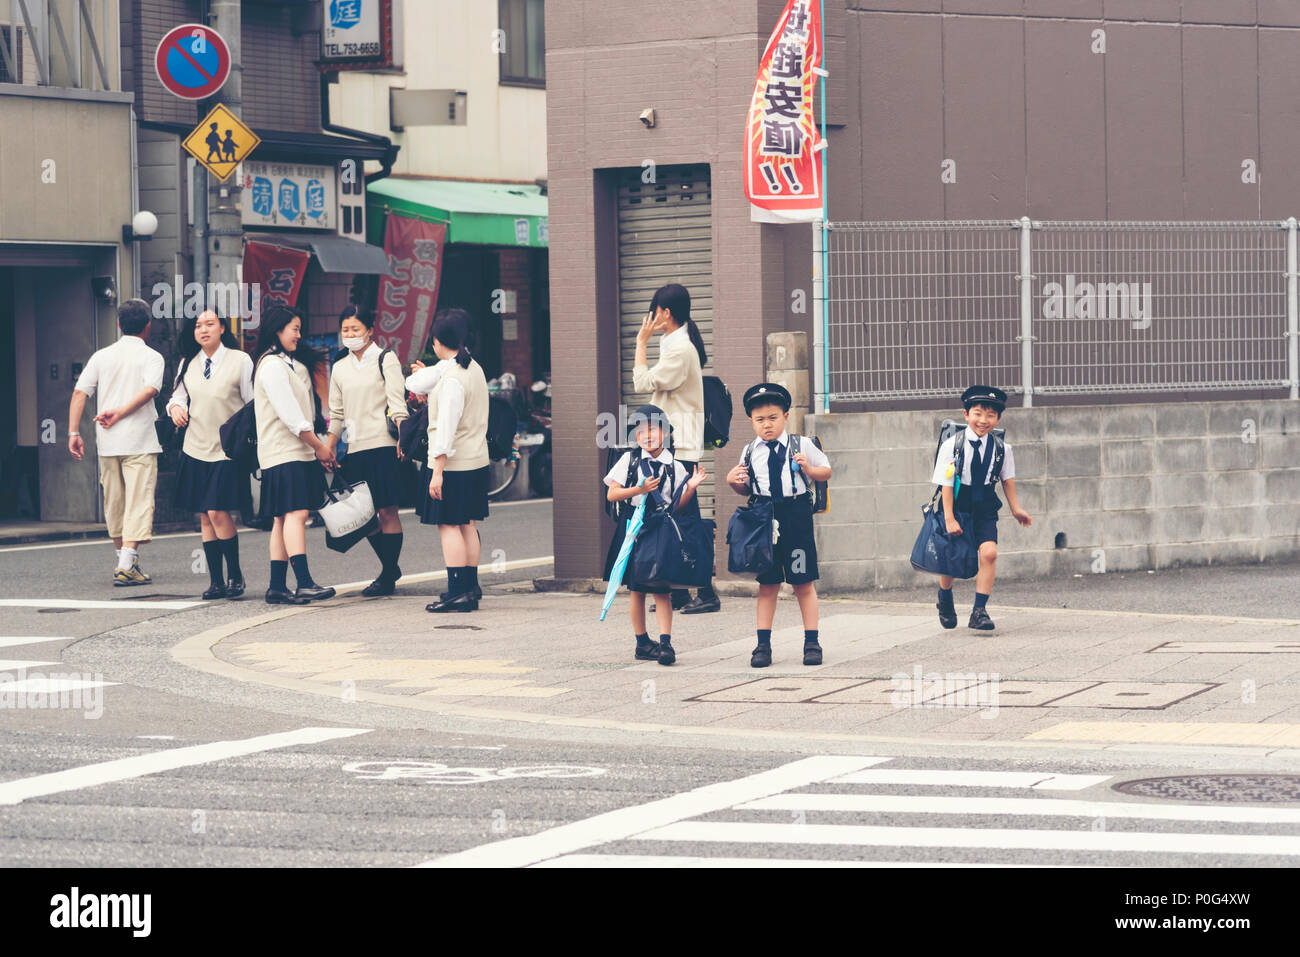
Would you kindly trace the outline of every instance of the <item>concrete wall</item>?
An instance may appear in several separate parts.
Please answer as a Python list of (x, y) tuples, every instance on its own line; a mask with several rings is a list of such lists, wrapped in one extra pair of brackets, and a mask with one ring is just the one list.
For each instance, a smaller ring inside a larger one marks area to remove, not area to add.
[[(1022, 529), (1004, 506), (1001, 512), (998, 575), (1002, 579), (1168, 568), (1183, 565), (1256, 562), (1300, 556), (1300, 401), (1260, 401), (1008, 409), (1002, 420), (1015, 457), (1017, 496), (1034, 523)], [(962, 418), (954, 412), (886, 412), (808, 416), (808, 432), (820, 436), (832, 461), (831, 510), (816, 520), (822, 589), (837, 591), (907, 586), (931, 577), (912, 570), (908, 558), (920, 525), (920, 508), (934, 492), (931, 477), (938, 425), (943, 418)]]
[[(547, 176), (547, 90), (500, 84), (499, 59), (493, 47), (493, 33), (498, 27), (498, 4), (493, 0), (421, 0), (405, 3), (405, 63), (403, 72), (395, 74), (340, 71), (338, 84), (331, 87), (331, 117), (334, 123), (391, 137), (401, 148), (393, 172), (437, 177), (528, 182)], [(409, 126), (404, 133), (393, 133), (389, 126), (389, 88), (393, 86), (414, 89), (453, 89), (467, 91), (467, 123), (463, 126)], [(552, 4), (546, 4), (548, 43), (551, 37)]]

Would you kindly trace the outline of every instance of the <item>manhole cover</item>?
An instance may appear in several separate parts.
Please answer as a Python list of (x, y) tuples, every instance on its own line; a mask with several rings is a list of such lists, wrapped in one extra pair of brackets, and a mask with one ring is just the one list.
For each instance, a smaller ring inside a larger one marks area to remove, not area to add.
[(442, 625), (433, 627), (437, 630), (484, 630), (484, 626), (466, 625)]
[(1221, 775), (1191, 775), (1144, 779), (1124, 782), (1114, 785), (1114, 790), (1136, 796), (1194, 802), (1237, 803), (1279, 803), (1300, 802), (1300, 776), (1265, 774), (1225, 774)]
[(37, 610), (39, 614), (47, 614), (74, 613), (82, 610), (80, 609), (68, 608), (45, 608)]
[(161, 599), (168, 600), (191, 600), (195, 597), (192, 595), (152, 593), (145, 594), (129, 595), (114, 599), (117, 601), (149, 601)]

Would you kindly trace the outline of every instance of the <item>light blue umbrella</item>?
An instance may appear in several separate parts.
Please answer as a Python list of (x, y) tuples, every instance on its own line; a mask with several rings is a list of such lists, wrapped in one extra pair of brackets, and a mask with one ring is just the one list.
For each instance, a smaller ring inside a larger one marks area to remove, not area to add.
[(612, 567), (599, 621), (604, 621), (607, 613), (622, 582), (627, 564), (637, 536), (642, 528), (646, 498), (644, 495), (628, 522), (624, 539)]

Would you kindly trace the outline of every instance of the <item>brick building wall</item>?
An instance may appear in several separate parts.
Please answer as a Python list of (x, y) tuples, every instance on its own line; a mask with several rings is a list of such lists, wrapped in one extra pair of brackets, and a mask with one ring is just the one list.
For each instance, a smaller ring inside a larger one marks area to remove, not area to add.
[(499, 318), (503, 324), (513, 320), (518, 337), (512, 340), (502, 335), (502, 370), (512, 372), (516, 377), (520, 388), (527, 390), (532, 381), (532, 327), (533, 311), (531, 291), (531, 257), (535, 254), (528, 250), (503, 250), (498, 254), (500, 275), (499, 285), (502, 290), (515, 292), (515, 307), (512, 312), (501, 314)]

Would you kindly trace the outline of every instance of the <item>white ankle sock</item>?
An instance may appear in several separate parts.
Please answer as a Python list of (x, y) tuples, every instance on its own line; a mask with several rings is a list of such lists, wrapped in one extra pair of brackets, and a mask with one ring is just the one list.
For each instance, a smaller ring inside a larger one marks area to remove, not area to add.
[(138, 555), (138, 549), (130, 549), (123, 547), (118, 554), (118, 569), (126, 571), (131, 569), (135, 565)]

